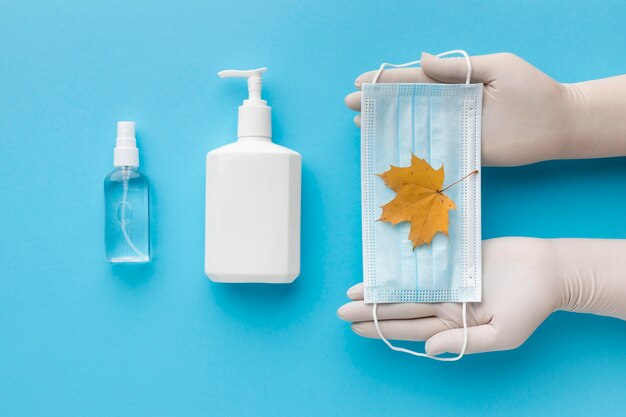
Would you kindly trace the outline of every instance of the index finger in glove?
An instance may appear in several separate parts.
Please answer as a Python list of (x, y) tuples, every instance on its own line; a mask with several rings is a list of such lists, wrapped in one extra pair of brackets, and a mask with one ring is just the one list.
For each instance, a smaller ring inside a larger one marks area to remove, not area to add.
[[(435, 304), (417, 303), (394, 303), (392, 304), (381, 304), (377, 306), (377, 315), (379, 320), (402, 319), (411, 319), (435, 316), (437, 309)], [(340, 318), (349, 322), (356, 322), (369, 321), (373, 320), (372, 304), (366, 304), (362, 301), (353, 301), (342, 306), (337, 313)]]
[[(376, 82), (380, 83), (437, 83), (440, 82), (426, 75), (421, 68), (397, 68), (395, 69), (384, 69)], [(360, 75), (355, 81), (355, 87), (360, 90), (363, 84), (372, 82), (378, 70), (373, 70)]]
[[(394, 69), (384, 70), (378, 80), (379, 83), (434, 83), (438, 82), (424, 73), (421, 68), (402, 68), (400, 69)], [(355, 111), (361, 111), (361, 92), (353, 92), (345, 97), (345, 102), (348, 107)], [(355, 82), (355, 86), (360, 90), (363, 83), (371, 83), (377, 71), (370, 71), (359, 76)]]

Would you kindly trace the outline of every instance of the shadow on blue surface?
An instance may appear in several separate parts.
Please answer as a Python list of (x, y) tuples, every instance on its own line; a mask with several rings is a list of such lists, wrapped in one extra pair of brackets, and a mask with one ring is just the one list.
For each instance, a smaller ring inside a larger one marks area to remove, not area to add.
[[(390, 351), (380, 340), (363, 339), (352, 334), (348, 336), (347, 347), (356, 365), (367, 369), (372, 378), (393, 389), (407, 389), (418, 392), (428, 387), (430, 395), (439, 395), (443, 401), (457, 398), (485, 398), (485, 386), (499, 387), (498, 397), (505, 397), (519, 388), (510, 381), (525, 381), (530, 371), (538, 378), (549, 378), (550, 374), (563, 373), (563, 390), (569, 384), (583, 381), (568, 381), (566, 375), (571, 374), (579, 378), (584, 378), (576, 373), (577, 367), (604, 366), (612, 362), (620, 363), (624, 356), (622, 352), (604, 348), (608, 346), (620, 346), (626, 344), (626, 334), (622, 320), (591, 315), (557, 312), (550, 316), (521, 347), (510, 351), (466, 355), (461, 361), (451, 363), (437, 362)], [(424, 352), (424, 343), (398, 342), (395, 344)], [(566, 368), (560, 360), (568, 356)], [(390, 371), (395, 376), (389, 379)], [(589, 353), (581, 355), (581, 351)]]
[(154, 275), (154, 262), (148, 262), (150, 263), (136, 264), (115, 264), (111, 265), (111, 274), (122, 283), (132, 288), (141, 287), (151, 281)]

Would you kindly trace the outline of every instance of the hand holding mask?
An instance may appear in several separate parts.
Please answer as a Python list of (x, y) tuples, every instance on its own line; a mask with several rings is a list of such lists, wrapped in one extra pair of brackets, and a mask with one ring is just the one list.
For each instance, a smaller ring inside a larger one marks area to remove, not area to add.
[[(383, 338), (392, 349), (417, 354), (408, 350), (392, 346), (385, 338), (401, 340), (426, 341), (426, 351), (429, 357), (443, 353), (482, 352), (515, 348), (524, 342), (542, 321), (555, 310), (584, 312), (626, 319), (626, 281), (621, 274), (625, 267), (626, 240), (501, 238), (482, 242), (482, 301), (460, 305), (447, 301), (465, 301), (459, 298), (436, 300), (437, 290), (430, 296), (409, 300), (422, 293), (410, 278), (419, 267), (420, 262), (392, 262), (401, 269), (399, 274), (385, 274), (390, 279), (382, 285), (383, 289), (389, 284), (416, 287), (418, 291), (382, 292), (392, 294), (385, 301), (377, 300), (380, 291), (373, 289), (366, 270), (365, 286), (360, 283), (349, 290), (348, 295), (353, 301), (338, 309), (340, 318), (353, 323), (352, 329), (361, 336)], [(472, 72), (468, 80), (468, 62), (460, 58), (441, 59), (428, 54), (422, 54), (422, 67), (372, 71), (362, 75), (356, 81), (357, 89), (373, 81), (401, 86), (405, 83), (483, 83), (482, 133), (482, 164), (496, 166), (519, 165), (551, 159), (585, 158), (626, 155), (626, 120), (619, 110), (626, 104), (626, 75), (576, 84), (560, 84), (518, 57), (508, 53), (471, 57)], [(416, 96), (403, 91), (410, 87), (388, 87), (397, 96), (396, 109), (415, 109)], [(398, 136), (399, 149), (405, 139), (406, 126), (392, 123), (377, 135), (392, 135), (394, 139), (382, 142), (393, 143)], [(346, 96), (347, 105), (358, 112), (366, 101), (359, 92)], [(401, 111), (384, 118), (384, 123), (365, 123), (366, 127), (386, 125), (389, 117), (406, 120)], [(392, 252), (398, 247), (408, 255), (410, 248), (395, 244), (375, 253)], [(413, 96), (411, 107), (402, 105), (406, 95)], [(443, 278), (438, 285), (451, 286), (456, 284)], [(389, 302), (378, 306), (378, 312), (368, 303)], [(456, 265), (455, 261), (442, 263), (440, 258), (436, 265)], [(422, 272), (434, 276), (422, 263)], [(395, 158), (402, 161), (404, 153), (398, 152)], [(360, 126), (362, 116), (357, 116), (354, 121)], [(388, 154), (384, 160), (393, 161), (394, 155)], [(439, 278), (451, 276), (439, 272)], [(452, 163), (462, 167), (462, 160)], [(412, 133), (419, 124), (413, 123)]]

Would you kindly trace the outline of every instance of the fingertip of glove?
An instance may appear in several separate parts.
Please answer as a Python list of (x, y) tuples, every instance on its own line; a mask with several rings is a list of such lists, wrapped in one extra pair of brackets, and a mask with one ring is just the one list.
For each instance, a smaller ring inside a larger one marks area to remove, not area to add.
[(351, 326), (352, 332), (353, 330), (356, 334), (361, 335), (363, 332), (363, 327), (362, 323), (353, 323)]
[(351, 298), (356, 295), (356, 289), (354, 285), (353, 287), (349, 288), (346, 293), (347, 297)]
[(421, 59), (420, 59), (422, 68), (425, 72), (427, 71), (423, 68), (426, 67), (424, 66), (429, 67), (430, 63), (439, 58), (434, 55), (426, 52), (421, 53)]
[(338, 309), (336, 313), (337, 313), (338, 318), (345, 321), (345, 304)]
[(355, 86), (357, 89), (361, 89), (363, 83), (371, 83), (378, 70), (373, 70), (362, 74), (356, 78), (355, 82)]
[(427, 355), (432, 356), (437, 356), (446, 352), (443, 350), (440, 345), (439, 347), (436, 340), (434, 340), (434, 342), (432, 337), (426, 341), (425, 346), (425, 351)]

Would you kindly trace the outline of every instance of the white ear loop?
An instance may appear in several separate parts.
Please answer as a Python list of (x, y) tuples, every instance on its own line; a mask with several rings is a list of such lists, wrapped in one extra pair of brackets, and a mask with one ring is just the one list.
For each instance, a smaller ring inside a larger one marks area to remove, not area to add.
[[(467, 66), (467, 75), (465, 84), (470, 84), (471, 77), (472, 73), (472, 66), (470, 58), (466, 51), (462, 50), (453, 50), (445, 52), (436, 55), (436, 57), (441, 57), (454, 54), (461, 54), (465, 59)], [(372, 81), (373, 84), (377, 83), (377, 82), (385, 67), (402, 68), (411, 66), (421, 64), (421, 60), (417, 60), (410, 62), (401, 64), (383, 63), (380, 67)]]
[[(464, 356), (468, 341), (467, 310), (467, 302), (462, 302), (462, 319), (464, 332), (462, 349), (458, 355), (454, 357), (448, 357), (444, 358), (430, 355), (395, 346), (389, 342), (387, 338), (383, 335), (379, 325), (377, 314), (377, 303), (373, 303), (373, 318), (376, 330), (382, 341), (392, 350), (409, 354), (414, 356), (430, 358), (434, 360), (450, 362), (459, 360)], [(469, 56), (465, 50), (452, 50), (435, 55), (439, 57), (455, 54), (461, 54), (465, 59), (467, 66), (467, 75), (465, 84), (470, 84), (472, 69), (471, 61)], [(373, 84), (377, 83), (380, 76), (385, 67), (401, 68), (419, 64), (421, 60), (400, 64), (382, 63), (372, 82)]]
[(414, 356), (430, 358), (434, 360), (450, 362), (459, 360), (464, 356), (468, 341), (467, 312), (467, 302), (462, 302), (462, 318), (464, 333), (462, 349), (458, 355), (454, 357), (442, 357), (432, 356), (425, 353), (421, 353), (400, 347), (395, 346), (388, 341), (382, 333), (377, 316), (377, 303), (373, 304), (373, 317), (376, 330), (382, 341), (392, 350), (409, 354)]

